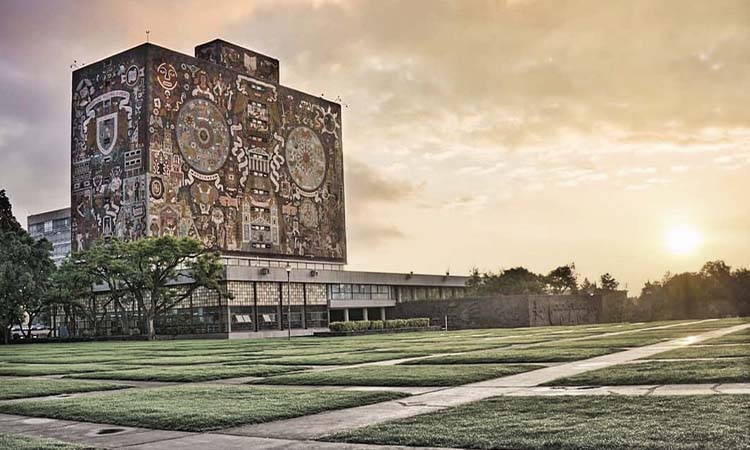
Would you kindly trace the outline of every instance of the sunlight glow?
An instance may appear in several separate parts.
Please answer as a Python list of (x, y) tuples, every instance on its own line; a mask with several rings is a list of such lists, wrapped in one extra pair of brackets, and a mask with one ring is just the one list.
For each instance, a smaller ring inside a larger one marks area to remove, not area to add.
[(686, 226), (681, 226), (670, 229), (666, 236), (666, 244), (672, 253), (679, 255), (685, 255), (690, 253), (701, 244), (701, 239), (699, 233), (693, 228)]

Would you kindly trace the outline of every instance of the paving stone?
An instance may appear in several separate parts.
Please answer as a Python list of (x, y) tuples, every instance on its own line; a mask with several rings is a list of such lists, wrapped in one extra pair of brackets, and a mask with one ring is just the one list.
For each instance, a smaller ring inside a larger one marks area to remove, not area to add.
[[(310, 441), (299, 441), (242, 436), (210, 434), (195, 434), (184, 438), (132, 446), (128, 446), (127, 450), (251, 450), (274, 450), (278, 449), (293, 450), (384, 450), (388, 449), (399, 450), (414, 450), (414, 447), (369, 445), (363, 444), (334, 443)], [(420, 447), (419, 450), (451, 450), (444, 448), (440, 449)], [(117, 450), (117, 447), (112, 447), (112, 450)]]
[(66, 442), (83, 444), (106, 448), (128, 446), (169, 440), (191, 435), (191, 433), (161, 430), (155, 430), (114, 425), (79, 422), (60, 427), (37, 429), (24, 434), (31, 436), (57, 439)]

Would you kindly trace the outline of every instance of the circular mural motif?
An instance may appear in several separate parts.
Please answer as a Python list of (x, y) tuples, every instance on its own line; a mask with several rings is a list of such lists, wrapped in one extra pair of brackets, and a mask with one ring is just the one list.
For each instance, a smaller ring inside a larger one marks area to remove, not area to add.
[(304, 199), (301, 204), (299, 210), (299, 215), (302, 225), (308, 228), (316, 228), (318, 225), (318, 213), (316, 208), (312, 201), (308, 199)]
[(301, 126), (292, 130), (288, 135), (285, 147), (287, 165), (291, 176), (294, 182), (302, 189), (306, 191), (314, 191), (320, 187), (324, 180), (326, 171), (326, 158), (324, 149), (318, 137), (312, 129)]
[(229, 153), (230, 137), (229, 129), (218, 108), (212, 103), (203, 99), (194, 99), (185, 103), (180, 110), (177, 120), (176, 131), (179, 149), (188, 164), (197, 171), (206, 174), (215, 173), (225, 162)]

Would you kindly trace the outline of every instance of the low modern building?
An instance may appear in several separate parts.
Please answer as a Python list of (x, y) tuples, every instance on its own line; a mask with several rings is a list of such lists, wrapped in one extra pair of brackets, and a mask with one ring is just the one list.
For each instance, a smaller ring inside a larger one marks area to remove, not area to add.
[(53, 248), (51, 255), (55, 263), (59, 265), (62, 260), (70, 254), (71, 250), (71, 211), (69, 207), (27, 216), (27, 231), (33, 238), (38, 239), (44, 238), (52, 244)]
[[(151, 44), (143, 44), (73, 71), (71, 142), (71, 242), (73, 251), (87, 250), (95, 241), (114, 237), (126, 240), (169, 235), (195, 238), (224, 256), (226, 288), (232, 299), (222, 299), (218, 293), (200, 289), (156, 323), (157, 333), (169, 335), (216, 334), (230, 337), (272, 335), (291, 326), (296, 335), (326, 328), (332, 320), (386, 319), (399, 301), (461, 297), (467, 277), (347, 271), (341, 104), (281, 85), (278, 60), (218, 39), (195, 47), (194, 57)], [(112, 335), (143, 333), (136, 304), (111, 305), (108, 292), (99, 292), (96, 304), (102, 307), (96, 327), (82, 318), (67, 317), (62, 320), (69, 332)]]

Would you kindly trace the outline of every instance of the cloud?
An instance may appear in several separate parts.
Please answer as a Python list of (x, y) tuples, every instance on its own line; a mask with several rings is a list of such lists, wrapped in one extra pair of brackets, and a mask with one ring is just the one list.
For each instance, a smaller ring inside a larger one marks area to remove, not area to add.
[(374, 247), (385, 244), (390, 241), (404, 239), (408, 237), (401, 229), (393, 225), (381, 224), (370, 222), (356, 222), (350, 225), (349, 233), (349, 237), (359, 245), (370, 246)]
[[(343, 135), (350, 242), (382, 243), (401, 239), (404, 248), (382, 256), (382, 263), (441, 269), (447, 264), (433, 255), (444, 248), (448, 258), (476, 262), (494, 235), (518, 233), (517, 239), (492, 250), (511, 259), (556, 252), (597, 258), (601, 247), (619, 235), (637, 255), (618, 255), (623, 262), (633, 256), (633, 279), (663, 272), (665, 261), (650, 257), (647, 264), (638, 259), (650, 228), (634, 233), (589, 206), (578, 210), (576, 218), (589, 227), (579, 247), (566, 247), (580, 231), (571, 231), (569, 243), (546, 242), (535, 250), (513, 242), (536, 241), (550, 227), (564, 226), (577, 205), (616, 204), (617, 213), (643, 224), (667, 210), (684, 208), (701, 217), (722, 217), (738, 200), (750, 187), (746, 175), (750, 139), (750, 3), (744, 0), (705, 2), (633, 0), (507, 1), (397, 0), (326, 1), (265, 0), (213, 3), (185, 0), (119, 2), (22, 0), (0, 2), (0, 156), (0, 185), (7, 187), (18, 215), (64, 206), (69, 201), (70, 63), (74, 60), (92, 62), (144, 41), (147, 28), (153, 42), (189, 54), (195, 45), (219, 37), (279, 58), (282, 83), (309, 92), (343, 100)], [(750, 264), (748, 234), (738, 234), (715, 252), (736, 257), (735, 265)], [(445, 235), (459, 229), (464, 237), (459, 248), (445, 242)], [(587, 244), (599, 225), (607, 230), (607, 242)], [(750, 227), (750, 217), (744, 210), (736, 221)], [(481, 211), (483, 220), (464, 220), (472, 212)], [(367, 262), (376, 261), (370, 252), (362, 251)]]
[(404, 201), (422, 188), (408, 181), (387, 175), (373, 167), (358, 161), (350, 159), (345, 169), (346, 183), (347, 203), (353, 208), (359, 209), (363, 206), (368, 206), (374, 203), (394, 203)]

